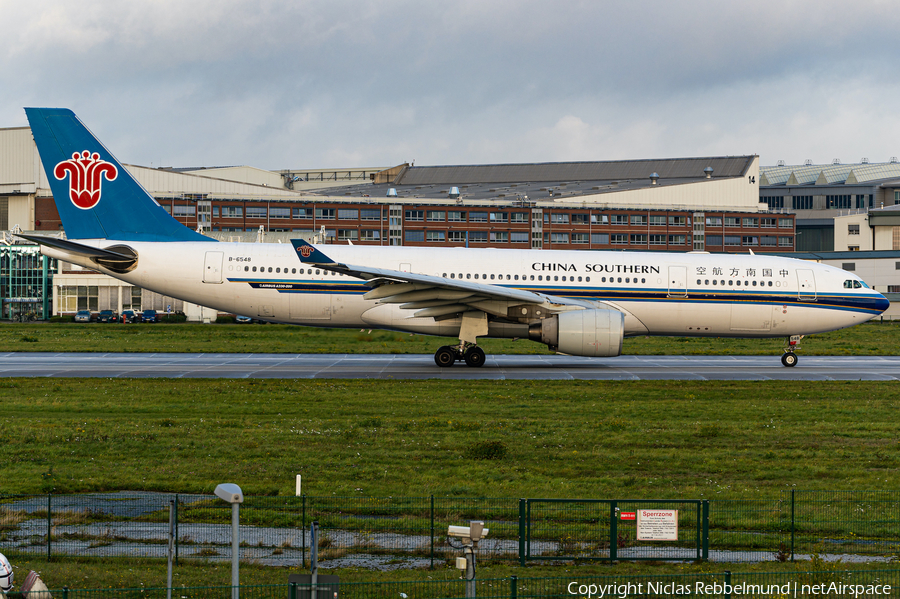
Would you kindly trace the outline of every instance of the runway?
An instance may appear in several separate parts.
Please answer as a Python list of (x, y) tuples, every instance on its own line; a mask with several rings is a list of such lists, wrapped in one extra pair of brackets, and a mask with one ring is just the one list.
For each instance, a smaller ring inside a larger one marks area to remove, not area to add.
[(900, 379), (900, 356), (863, 356), (857, 357), (801, 356), (798, 365), (792, 368), (782, 367), (779, 356), (621, 356), (613, 358), (588, 358), (554, 355), (490, 355), (482, 368), (470, 368), (461, 363), (449, 368), (440, 369), (434, 364), (432, 355), (314, 354), (55, 353), (8, 353), (0, 355), (0, 377), (209, 378), (335, 378), (340, 379), (559, 380), (855, 380), (894, 381)]

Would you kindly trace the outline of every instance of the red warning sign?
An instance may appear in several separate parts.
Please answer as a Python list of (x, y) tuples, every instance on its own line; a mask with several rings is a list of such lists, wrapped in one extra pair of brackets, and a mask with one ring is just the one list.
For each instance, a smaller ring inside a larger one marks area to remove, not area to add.
[(620, 520), (636, 520), (636, 512), (620, 512)]

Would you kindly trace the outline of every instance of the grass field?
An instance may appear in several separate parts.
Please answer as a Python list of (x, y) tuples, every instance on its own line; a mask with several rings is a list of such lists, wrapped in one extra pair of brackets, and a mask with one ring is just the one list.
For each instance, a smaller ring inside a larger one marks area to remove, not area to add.
[(896, 470), (900, 464), (900, 394), (895, 382), (665, 382), (444, 381), (150, 380), (8, 379), (0, 382), (0, 459), (3, 463), (2, 492), (73, 492), (99, 490), (155, 490), (209, 493), (228, 471), (248, 494), (294, 494), (294, 474), (303, 473), (307, 495), (443, 495), (513, 497), (611, 497), (627, 495), (674, 498), (739, 497), (783, 489), (896, 489)]
[[(285, 325), (121, 324), (94, 324), (0, 324), (0, 351), (33, 352), (163, 352), (250, 353), (360, 353), (431, 354), (440, 346), (459, 342), (454, 339), (380, 331), (311, 328)], [(780, 355), (784, 339), (757, 339), (637, 337), (625, 339), (623, 353), (634, 355)], [(847, 329), (808, 337), (801, 342), (802, 353), (813, 355), (892, 355), (900, 352), (900, 324), (872, 322)], [(525, 340), (519, 341), (487, 339), (479, 342), (488, 354), (549, 354), (545, 345)]]

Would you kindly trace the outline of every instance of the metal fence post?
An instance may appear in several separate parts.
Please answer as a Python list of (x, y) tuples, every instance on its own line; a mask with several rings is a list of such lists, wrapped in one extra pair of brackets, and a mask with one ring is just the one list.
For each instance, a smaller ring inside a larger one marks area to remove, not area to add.
[(430, 550), (430, 558), (431, 562), (430, 567), (433, 571), (434, 565), (434, 557), (435, 535), (435, 528), (434, 524), (435, 520), (434, 515), (434, 496), (433, 493), (430, 497), (430, 541), (431, 545)]
[(302, 567), (306, 568), (306, 497), (305, 493), (302, 497), (302, 533), (301, 537), (302, 549)]
[(51, 504), (52, 502), (52, 494), (48, 493), (47, 512), (47, 558), (49, 562), (51, 559), (51, 548), (52, 526)]
[(617, 501), (610, 501), (610, 536), (609, 559), (611, 565), (617, 558), (617, 520), (616, 516), (617, 506)]
[(526, 510), (525, 506), (527, 500), (523, 498), (519, 500), (519, 543), (518, 554), (520, 564), (523, 568), (526, 562), (525, 549), (525, 528), (526, 524), (525, 519)]
[(705, 562), (709, 560), (709, 519), (710, 505), (709, 500), (703, 500), (703, 514), (702, 518), (703, 520), (702, 524), (703, 532), (702, 531), (703, 539), (703, 549), (702, 558)]
[(178, 565), (179, 551), (179, 527), (178, 508), (180, 499), (178, 494), (175, 495), (174, 510), (174, 530), (175, 528), (174, 559), (175, 565)]
[[(731, 582), (731, 571), (724, 571), (725, 579), (726, 591), (730, 590)], [(731, 599), (731, 592), (726, 592), (724, 595), (725, 599)]]
[(510, 578), (510, 599), (517, 599), (517, 576), (513, 574)]
[(288, 599), (297, 599), (296, 590), (297, 592), (297, 584), (296, 582), (292, 582), (290, 583), (289, 584), (289, 588)]
[(69, 589), (68, 587), (63, 587), (63, 599), (68, 599)]
[(795, 542), (795, 491), (793, 488), (791, 491), (791, 562), (794, 562)]

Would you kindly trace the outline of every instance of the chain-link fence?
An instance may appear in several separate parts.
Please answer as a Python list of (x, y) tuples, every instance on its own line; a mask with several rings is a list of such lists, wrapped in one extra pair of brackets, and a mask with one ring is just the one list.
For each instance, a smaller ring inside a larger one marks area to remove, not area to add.
[[(374, 566), (399, 559), (406, 565), (423, 567), (459, 554), (446, 540), (447, 527), (482, 519), (490, 532), (479, 548), (479, 560), (578, 559), (706, 559), (717, 562), (785, 561), (814, 554), (852, 556), (854, 561), (886, 559), (900, 552), (900, 492), (787, 491), (771, 498), (690, 500), (570, 500), (433, 497), (246, 497), (240, 508), (241, 559), (264, 564), (306, 566), (310, 557), (310, 523), (319, 522), (318, 555), (322, 568), (356, 564)], [(0, 496), (0, 552), (9, 554), (92, 557), (123, 556), (165, 558), (173, 518), (175, 559), (231, 559), (231, 507), (212, 495), (119, 492), (78, 495)], [(639, 541), (634, 524), (622, 516), (646, 506), (679, 510), (677, 541)]]
[[(717, 598), (736, 597), (760, 598), (783, 597), (823, 598), (830, 597), (900, 597), (900, 570), (831, 570), (811, 572), (726, 572), (695, 574), (637, 575), (537, 578), (509, 578), (477, 580), (475, 595), (481, 599), (531, 599), (556, 598), (599, 599), (603, 597), (671, 597), (687, 595), (700, 595)], [(327, 586), (328, 596), (338, 599), (449, 599), (465, 597), (465, 580), (443, 580), (343, 583)], [(29, 599), (112, 599), (166, 599), (168, 590), (163, 588), (87, 590), (63, 589), (40, 593), (29, 593)], [(241, 599), (309, 599), (312, 594), (301, 585), (286, 584), (238, 587)], [(176, 587), (171, 595), (183, 599), (207, 598), (232, 599), (232, 587)]]

